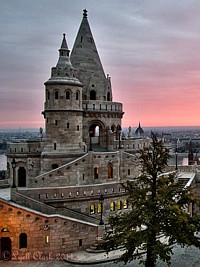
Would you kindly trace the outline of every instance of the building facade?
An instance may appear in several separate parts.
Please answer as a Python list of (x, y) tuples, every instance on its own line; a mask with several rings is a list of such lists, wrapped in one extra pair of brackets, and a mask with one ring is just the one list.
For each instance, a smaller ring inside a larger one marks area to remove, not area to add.
[(45, 83), (45, 100), (43, 114), (45, 121), (45, 130), (46, 136), (44, 140), (42, 129), (40, 129), (40, 140), (32, 142), (10, 143), (7, 150), (8, 168), (7, 173), (11, 188), (11, 202), (2, 201), (1, 206), (2, 217), (1, 226), (1, 250), (4, 241), (3, 250), (13, 251), (22, 256), (29, 251), (33, 254), (37, 250), (44, 254), (51, 250), (57, 253), (69, 253), (78, 249), (85, 248), (99, 241), (104, 227), (99, 222), (107, 223), (109, 216), (120, 210), (128, 209), (127, 196), (122, 184), (127, 179), (133, 179), (140, 173), (136, 156), (138, 149), (149, 145), (150, 139), (143, 136), (132, 137), (130, 131), (127, 138), (122, 138), (122, 129), (123, 107), (122, 103), (114, 102), (110, 76), (105, 75), (89, 24), (86, 10), (84, 10), (81, 24), (71, 54), (64, 33), (59, 53), (58, 62), (51, 70), (51, 76)]

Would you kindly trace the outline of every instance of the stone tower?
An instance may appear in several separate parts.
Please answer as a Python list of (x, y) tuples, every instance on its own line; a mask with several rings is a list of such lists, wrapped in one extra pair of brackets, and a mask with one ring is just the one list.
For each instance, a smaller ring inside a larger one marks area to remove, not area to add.
[(109, 75), (106, 76), (103, 69), (94, 40), (87, 18), (87, 10), (83, 10), (83, 18), (77, 35), (71, 55), (71, 60), (72, 64), (77, 70), (77, 75), (83, 86), (83, 141), (85, 141), (89, 147), (92, 142), (92, 149), (98, 148), (99, 149), (113, 150), (112, 143), (113, 145), (113, 140), (118, 138), (119, 134), (117, 129), (121, 129), (121, 120), (123, 116), (122, 104), (113, 101), (111, 82)]
[(83, 142), (82, 136), (83, 122), (82, 95), (82, 83), (76, 78), (76, 72), (72, 66), (69, 56), (70, 52), (67, 45), (65, 34), (63, 34), (63, 38), (61, 46), (59, 50), (59, 58), (56, 67), (53, 67), (51, 71), (51, 77), (45, 84), (45, 95), (44, 114), (46, 129), (46, 143), (42, 153), (43, 163), (43, 171), (55, 168), (77, 156), (80, 154), (85, 152), (86, 148)]

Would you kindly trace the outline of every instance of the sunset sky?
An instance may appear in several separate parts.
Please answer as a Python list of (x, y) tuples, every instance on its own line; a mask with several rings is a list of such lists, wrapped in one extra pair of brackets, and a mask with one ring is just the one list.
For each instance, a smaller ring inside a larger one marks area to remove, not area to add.
[(133, 0), (34, 0), (0, 0), (0, 128), (29, 127), (43, 127), (44, 123), (42, 114), (44, 99), (44, 82), (50, 78), (50, 69), (57, 64), (58, 52), (62, 38), (62, 34), (66, 33), (69, 49), (72, 50), (73, 44), (82, 19), (82, 11), (85, 7), (88, 11), (88, 18), (91, 28), (105, 72), (111, 76), (114, 101), (122, 102), (125, 113), (122, 125), (136, 127), (140, 121), (142, 126), (146, 127), (167, 126), (200, 126), (200, 120), (200, 0), (194, 0)]

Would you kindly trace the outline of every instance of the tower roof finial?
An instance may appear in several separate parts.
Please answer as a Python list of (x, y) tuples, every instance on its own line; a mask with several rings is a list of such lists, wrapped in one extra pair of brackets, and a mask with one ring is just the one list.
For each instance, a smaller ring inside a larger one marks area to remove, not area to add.
[(61, 49), (68, 49), (67, 43), (66, 40), (66, 36), (65, 38), (66, 34), (64, 32), (63, 34), (63, 38), (61, 46)]
[(88, 12), (85, 8), (83, 11), (83, 18), (87, 18), (87, 12)]

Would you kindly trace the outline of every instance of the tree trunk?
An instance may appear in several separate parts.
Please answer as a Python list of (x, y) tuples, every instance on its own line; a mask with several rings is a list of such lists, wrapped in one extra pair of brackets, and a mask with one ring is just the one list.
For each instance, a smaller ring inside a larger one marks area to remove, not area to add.
[(145, 267), (155, 267), (156, 266), (154, 260), (152, 256), (152, 252), (151, 247), (149, 248), (147, 248), (147, 254), (146, 258)]

